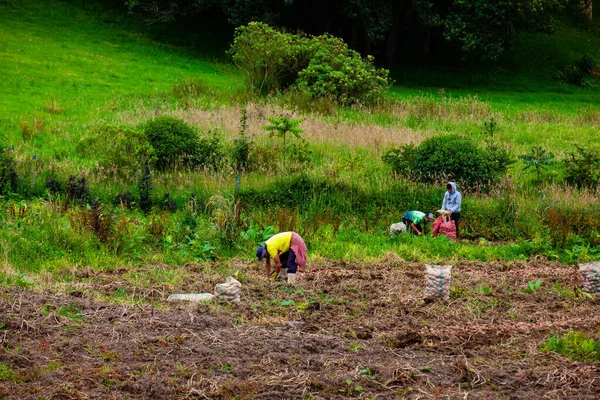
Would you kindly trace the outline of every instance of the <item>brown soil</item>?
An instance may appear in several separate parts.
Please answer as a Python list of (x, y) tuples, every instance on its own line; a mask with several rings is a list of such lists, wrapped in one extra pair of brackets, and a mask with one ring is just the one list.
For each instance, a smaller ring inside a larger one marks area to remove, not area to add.
[[(65, 292), (57, 282), (45, 290), (4, 289), (0, 297), (0, 367), (0, 397), (19, 399), (167, 399), (192, 398), (214, 399), (363, 398), (391, 399), (404, 398), (473, 399), (595, 399), (600, 398), (600, 363), (576, 362), (555, 354), (542, 353), (538, 347), (552, 334), (578, 330), (598, 339), (600, 300), (576, 293), (581, 279), (574, 267), (541, 261), (526, 263), (458, 263), (453, 270), (451, 302), (423, 302), (424, 266), (390, 257), (376, 264), (352, 265), (335, 261), (306, 270), (296, 287), (266, 280), (257, 273), (256, 264), (233, 260), (227, 262), (241, 272), (242, 298), (241, 304), (166, 302), (168, 294), (208, 291), (225, 277), (218, 274), (222, 264), (174, 266), (187, 276), (183, 284), (173, 287), (162, 282), (147, 286), (133, 284), (127, 268), (118, 268), (112, 273), (82, 270), (72, 275), (74, 280)], [(538, 278), (544, 283), (534, 294), (519, 291)], [(136, 303), (118, 303), (115, 292), (121, 289)], [(553, 286), (559, 280), (568, 293)]]

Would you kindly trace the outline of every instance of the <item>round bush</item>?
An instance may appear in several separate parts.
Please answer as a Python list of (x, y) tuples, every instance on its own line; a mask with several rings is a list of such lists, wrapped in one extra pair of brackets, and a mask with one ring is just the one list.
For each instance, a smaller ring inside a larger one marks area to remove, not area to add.
[(156, 159), (156, 164), (159, 169), (166, 169), (172, 166), (180, 160), (188, 165), (193, 158), (197, 148), (197, 136), (194, 129), (182, 120), (171, 116), (160, 116), (143, 124), (143, 130), (155, 151)]
[(480, 148), (472, 141), (464, 137), (456, 135), (446, 135), (428, 138), (418, 146), (415, 156), (413, 169), (415, 177), (423, 182), (432, 179), (451, 179), (469, 185), (491, 182), (505, 173), (507, 164), (510, 160), (505, 151), (499, 151), (496, 147)]
[(374, 67), (374, 60), (372, 56), (362, 59), (359, 53), (350, 49), (341, 39), (325, 35), (312, 38), (311, 49), (312, 56), (307, 67), (299, 73), (297, 83), (298, 87), (315, 98), (331, 98), (343, 105), (359, 104), (366, 105), (371, 105), (379, 101), (389, 86), (388, 70)]

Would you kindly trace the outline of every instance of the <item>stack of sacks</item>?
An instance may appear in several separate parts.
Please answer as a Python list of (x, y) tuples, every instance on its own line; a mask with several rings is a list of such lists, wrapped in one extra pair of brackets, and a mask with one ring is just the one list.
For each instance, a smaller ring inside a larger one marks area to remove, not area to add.
[(589, 293), (597, 293), (600, 288), (600, 280), (599, 282), (600, 274), (600, 263), (588, 263), (586, 264), (582, 264), (579, 266), (579, 270), (582, 276), (582, 291)]
[(215, 287), (214, 295), (216, 299), (225, 301), (230, 302), (240, 302), (240, 297), (241, 283), (232, 277), (227, 277), (225, 283), (217, 284)]
[(426, 265), (425, 280), (426, 281), (425, 292), (425, 299), (440, 299), (445, 301), (449, 301), (451, 274), (452, 265), (446, 265), (442, 266), (434, 265)]

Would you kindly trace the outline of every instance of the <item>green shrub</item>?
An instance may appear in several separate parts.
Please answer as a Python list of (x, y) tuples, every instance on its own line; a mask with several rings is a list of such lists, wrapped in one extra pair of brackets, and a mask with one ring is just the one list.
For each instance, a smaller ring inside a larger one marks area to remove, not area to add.
[(157, 168), (164, 170), (174, 166), (178, 162), (182, 162), (188, 166), (196, 153), (197, 137), (195, 130), (184, 121), (174, 117), (164, 115), (148, 121), (142, 125), (142, 129), (149, 141), (155, 152)]
[(567, 64), (557, 72), (557, 79), (562, 82), (579, 86), (583, 84), (584, 75), (580, 69), (576, 66), (572, 64)]
[(370, 105), (378, 102), (389, 87), (388, 70), (374, 67), (374, 58), (370, 56), (363, 60), (359, 53), (350, 49), (340, 38), (324, 35), (311, 39), (311, 56), (308, 66), (299, 73), (297, 83), (298, 87), (315, 98), (330, 98), (343, 105), (359, 104)]
[(213, 130), (198, 139), (194, 157), (192, 161), (194, 166), (196, 166), (214, 171), (219, 171), (221, 168), (225, 159), (225, 154), (222, 136), (218, 130)]
[(0, 195), (5, 195), (16, 192), (18, 185), (18, 175), (16, 171), (16, 162), (14, 158), (12, 150), (5, 148), (0, 148)]
[(388, 70), (374, 67), (372, 56), (362, 59), (359, 53), (350, 49), (341, 39), (326, 35), (315, 37), (280, 32), (263, 23), (251, 22), (250, 24), (237, 28), (233, 44), (229, 50), (234, 62), (246, 75), (248, 88), (256, 93), (263, 94), (285, 89), (294, 84), (302, 91), (315, 99), (329, 99), (344, 105), (357, 104), (369, 105), (378, 102), (389, 85)]
[(600, 153), (595, 150), (585, 148), (576, 144), (575, 145), (576, 151), (569, 153), (567, 158), (564, 160), (565, 172), (565, 176), (567, 183), (580, 187), (586, 187), (593, 188), (597, 187), (600, 180)]
[(109, 172), (113, 172), (121, 176), (133, 173), (137, 168), (145, 162), (152, 164), (156, 161), (156, 152), (143, 131), (137, 128), (125, 125), (101, 125), (92, 129), (91, 133), (82, 139), (77, 147), (78, 152), (85, 157), (92, 157), (98, 161), (99, 165), (103, 167)]
[(593, 72), (596, 65), (596, 62), (593, 56), (589, 54), (586, 54), (582, 56), (578, 62), (578, 68), (584, 76), (588, 76)]
[(229, 51), (234, 63), (239, 67), (246, 76), (246, 82), (249, 89), (260, 94), (266, 94), (276, 90), (284, 89), (297, 79), (298, 72), (308, 65), (308, 53), (307, 38), (300, 35), (279, 32), (268, 25), (260, 22), (252, 22), (247, 25), (236, 28), (234, 41)]
[(473, 141), (458, 135), (444, 135), (429, 138), (416, 147), (412, 144), (388, 151), (383, 157), (384, 162), (391, 166), (395, 172), (423, 182), (429, 182), (433, 180), (444, 180), (448, 179), (458, 181), (467, 186), (490, 183), (505, 174), (508, 166), (512, 161), (508, 150), (490, 141), (484, 148), (479, 148)]
[(592, 55), (586, 54), (576, 61), (566, 65), (557, 72), (557, 79), (563, 82), (579, 86), (583, 86), (584, 82), (584, 79), (590, 76), (594, 70), (596, 63)]

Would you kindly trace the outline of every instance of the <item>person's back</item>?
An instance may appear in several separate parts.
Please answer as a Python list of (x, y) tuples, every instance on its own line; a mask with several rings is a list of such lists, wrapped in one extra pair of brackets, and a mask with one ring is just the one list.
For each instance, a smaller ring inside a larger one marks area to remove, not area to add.
[(433, 220), (433, 213), (426, 214), (420, 211), (414, 210), (403, 213), (402, 221), (407, 227), (410, 231), (418, 235), (422, 235), (424, 231), (421, 225), (422, 222), (429, 222)]
[(292, 232), (290, 231), (276, 234), (269, 238), (265, 243), (267, 250), (273, 260), (278, 253), (284, 253), (289, 251), (291, 243)]

